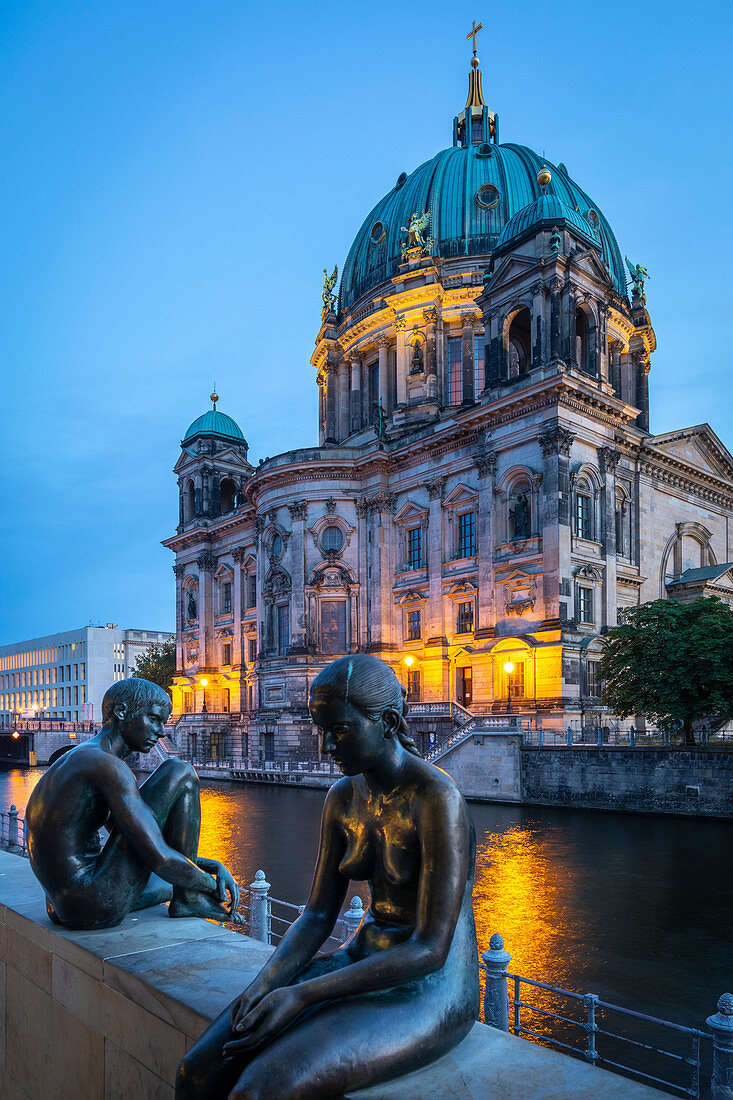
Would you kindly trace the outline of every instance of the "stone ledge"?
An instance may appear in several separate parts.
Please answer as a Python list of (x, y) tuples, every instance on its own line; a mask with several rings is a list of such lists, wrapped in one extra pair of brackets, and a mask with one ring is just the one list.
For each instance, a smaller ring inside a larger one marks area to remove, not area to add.
[[(173, 1100), (173, 1080), (178, 1061), (206, 1026), (255, 975), (273, 949), (205, 920), (169, 920), (162, 906), (130, 917), (118, 928), (92, 932), (72, 932), (52, 925), (45, 914), (42, 894), (26, 859), (0, 851), (0, 1010), (0, 1095), (11, 1100), (46, 1100), (50, 1096), (82, 1096), (88, 1100)], [(651, 1100), (662, 1093), (478, 1023), (455, 1050), (432, 1065), (392, 1082), (348, 1094), (361, 1100), (445, 1100), (476, 1100), (488, 1096), (501, 1100), (586, 1100)]]

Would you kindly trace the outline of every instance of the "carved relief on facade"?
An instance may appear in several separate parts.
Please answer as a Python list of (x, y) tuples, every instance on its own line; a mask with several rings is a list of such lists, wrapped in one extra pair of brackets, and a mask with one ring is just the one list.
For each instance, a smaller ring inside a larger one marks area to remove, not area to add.
[(544, 458), (556, 455), (569, 456), (575, 436), (571, 431), (556, 423), (546, 428), (539, 436), (538, 441)]
[(501, 580), (504, 608), (507, 615), (521, 615), (534, 610), (537, 597), (537, 576), (520, 570), (514, 570)]
[(205, 550), (197, 557), (196, 562), (199, 569), (203, 572), (213, 573), (216, 569), (217, 565), (217, 560), (215, 555), (209, 550)]

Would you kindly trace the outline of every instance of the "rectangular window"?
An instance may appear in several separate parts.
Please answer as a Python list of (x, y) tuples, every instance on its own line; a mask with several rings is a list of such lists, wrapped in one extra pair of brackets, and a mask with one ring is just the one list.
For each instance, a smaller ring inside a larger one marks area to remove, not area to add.
[(412, 610), (407, 612), (407, 640), (420, 640), (421, 636), (421, 610)]
[(510, 699), (524, 698), (525, 694), (525, 665), (524, 661), (516, 661), (513, 672), (508, 677), (508, 691)]
[(379, 399), (379, 362), (376, 360), (368, 365), (369, 403), (369, 416), (370, 422), (373, 417), (374, 411)]
[(257, 642), (256, 638), (250, 638), (248, 641), (248, 653), (249, 663), (251, 664), (255, 662), (257, 658)]
[(585, 494), (577, 493), (575, 514), (576, 524), (576, 534), (578, 538), (588, 539), (592, 539), (591, 510), (591, 498)]
[(420, 671), (410, 669), (407, 674), (407, 701), (417, 702), (420, 701), (421, 693)]
[(485, 337), (477, 334), (474, 338), (474, 396), (477, 401), (485, 386)]
[(591, 697), (596, 697), (600, 696), (600, 682), (598, 678), (598, 661), (588, 660), (586, 668), (586, 694)]
[(231, 643), (223, 643), (223, 663), (226, 667), (231, 665)]
[(578, 586), (578, 618), (581, 623), (594, 623), (593, 591), (592, 588)]
[(472, 511), (459, 515), (458, 519), (459, 523), (458, 532), (458, 551), (460, 557), (469, 557), (475, 555), (475, 513)]
[(458, 602), (457, 617), (457, 634), (468, 633), (473, 632), (474, 624), (474, 601)]
[(248, 599), (247, 608), (256, 607), (257, 598), (256, 593), (257, 593), (256, 574), (250, 574), (247, 578), (247, 595)]
[(192, 713), (192, 692), (184, 692), (183, 697), (183, 708), (185, 713)]
[(420, 568), (422, 564), (421, 549), (421, 541), (422, 531), (419, 527), (408, 530), (407, 534), (408, 538), (407, 548), (408, 552), (408, 569), (414, 570)]
[(278, 605), (277, 610), (278, 636), (278, 655), (286, 655), (289, 644), (289, 604)]
[(329, 654), (344, 653), (346, 649), (346, 600), (322, 600), (320, 603), (321, 619), (321, 646), (323, 652)]
[(462, 336), (451, 336), (446, 339), (446, 375), (447, 405), (460, 405), (463, 399), (462, 373), (463, 369), (462, 360)]
[(231, 582), (225, 582), (222, 587), (222, 613), (230, 613), (232, 610), (232, 601), (231, 597), (232, 591), (232, 586)]

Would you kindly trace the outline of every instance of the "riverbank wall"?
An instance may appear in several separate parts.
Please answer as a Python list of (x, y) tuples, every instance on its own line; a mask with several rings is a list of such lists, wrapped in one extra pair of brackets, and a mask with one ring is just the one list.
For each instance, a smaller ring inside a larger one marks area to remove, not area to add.
[(521, 777), (522, 801), (533, 804), (688, 816), (733, 817), (733, 752), (724, 750), (602, 747), (594, 748), (522, 746), (521, 751)]

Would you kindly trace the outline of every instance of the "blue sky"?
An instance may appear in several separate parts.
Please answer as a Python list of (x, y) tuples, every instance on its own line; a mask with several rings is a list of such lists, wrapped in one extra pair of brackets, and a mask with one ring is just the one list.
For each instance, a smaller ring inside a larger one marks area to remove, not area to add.
[(465, 37), (474, 18), (485, 23), (479, 41), (485, 98), (501, 117), (501, 140), (527, 144), (567, 168), (611, 221), (623, 252), (650, 269), (647, 299), (659, 342), (651, 373), (652, 430), (663, 431), (707, 420), (733, 450), (728, 321), (731, 298), (730, 138), (733, 7), (729, 3), (571, 2), (476, 7), (476, 3), (255, 4), (220, 0), (45, 2), (6, 0), (0, 12), (0, 123), (3, 151), (0, 341), (3, 392), (0, 455), (2, 486), (0, 644), (97, 621), (164, 630), (174, 626), (172, 556), (159, 545), (177, 523), (177, 490), (171, 470), (186, 426), (205, 409), (215, 379), (223, 410), (236, 418), (249, 441), (251, 460), (317, 442), (316, 389), (309, 360), (320, 319), (322, 267), (340, 263), (367, 212), (397, 178), (451, 143), (451, 120), (465, 101), (470, 49)]

